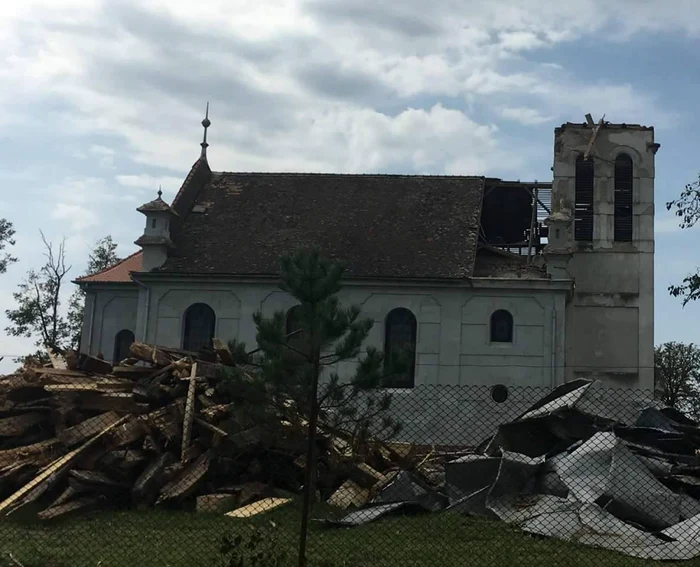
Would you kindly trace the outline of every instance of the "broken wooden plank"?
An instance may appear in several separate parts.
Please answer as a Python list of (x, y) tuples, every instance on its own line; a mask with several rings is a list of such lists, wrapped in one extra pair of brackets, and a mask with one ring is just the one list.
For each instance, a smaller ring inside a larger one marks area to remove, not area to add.
[(205, 452), (193, 463), (183, 471), (179, 478), (165, 486), (161, 492), (158, 502), (185, 497), (193, 491), (208, 471), (210, 463), (210, 456), (208, 452)]
[(109, 451), (103, 456), (99, 464), (101, 468), (103, 468), (120, 477), (130, 476), (136, 468), (144, 464), (148, 458), (144, 451), (137, 449), (118, 449)]
[(351, 506), (358, 507), (364, 506), (369, 500), (370, 490), (363, 488), (353, 481), (348, 478), (331, 496), (327, 502), (329, 505), (343, 509), (347, 509)]
[(231, 352), (226, 343), (217, 338), (213, 338), (212, 341), (213, 347), (219, 358), (222, 364), (229, 366), (236, 366)]
[(151, 504), (155, 499), (164, 469), (175, 459), (171, 453), (163, 453), (148, 465), (135, 482), (132, 491), (132, 498), (135, 503), (143, 505)]
[(217, 404), (212, 406), (203, 408), (199, 413), (204, 420), (211, 422), (217, 422), (222, 419), (230, 415), (231, 409), (233, 406), (233, 404)]
[(39, 513), (36, 515), (39, 519), (44, 521), (54, 519), (61, 516), (64, 516), (72, 512), (81, 511), (85, 511), (97, 506), (100, 501), (100, 496), (90, 495), (75, 499), (60, 505), (54, 505)]
[(108, 412), (112, 411), (120, 413), (143, 414), (147, 413), (150, 408), (148, 404), (139, 402), (134, 398), (133, 394), (124, 392), (92, 392), (88, 391), (78, 393), (72, 398), (74, 401), (73, 405), (83, 410), (98, 411)]
[(67, 368), (71, 370), (78, 370), (79, 355), (74, 350), (70, 349), (66, 351), (64, 356), (67, 364)]
[(288, 498), (266, 498), (252, 503), (225, 514), (226, 516), (236, 518), (247, 518), (275, 509), (292, 501)]
[(151, 376), (154, 372), (154, 368), (145, 366), (115, 366), (112, 370), (112, 375), (115, 376), (128, 378), (134, 380)]
[(596, 125), (593, 131), (587, 147), (585, 151), (583, 159), (586, 160), (588, 159), (591, 152), (597, 136), (599, 131), (603, 124), (605, 115), (603, 115), (600, 120)]
[(80, 490), (73, 486), (69, 485), (49, 507), (53, 507), (61, 505), (67, 502), (75, 497), (81, 493)]
[(167, 366), (172, 362), (172, 358), (161, 349), (149, 345), (144, 343), (135, 342), (131, 344), (130, 349), (129, 349), (131, 356), (140, 360), (153, 363), (159, 366)]
[(49, 347), (47, 347), (46, 350), (50, 361), (53, 368), (58, 369), (69, 369), (65, 358), (61, 355), (57, 353)]
[(147, 433), (148, 429), (144, 421), (139, 419), (134, 416), (128, 416), (127, 421), (112, 430), (109, 436), (109, 443), (111, 448), (116, 448), (128, 446), (144, 437)]
[(236, 494), (222, 493), (220, 494), (210, 494), (198, 496), (196, 499), (196, 512), (220, 512), (233, 509), (237, 506), (238, 500)]
[(47, 378), (51, 377), (70, 378), (77, 378), (87, 380), (89, 381), (94, 379), (94, 377), (87, 373), (77, 370), (54, 368), (25, 368), (24, 373), (28, 378), (37, 377), (42, 377)]
[(88, 490), (96, 490), (101, 492), (108, 491), (123, 490), (131, 487), (123, 483), (115, 480), (100, 471), (72, 469), (69, 473), (71, 483), (74, 479), (82, 487)]
[(187, 394), (184, 417), (181, 453), (181, 461), (185, 463), (185, 455), (190, 443), (192, 428), (192, 424), (194, 419), (195, 399), (196, 379), (198, 363), (196, 362), (192, 364)]
[(53, 384), (44, 386), (44, 390), (54, 393), (61, 393), (65, 392), (70, 393), (75, 392), (79, 393), (83, 392), (114, 393), (126, 392), (130, 393), (133, 388), (133, 384), (129, 383), (109, 382), (94, 382), (92, 383), (87, 382), (76, 384)]
[(370, 488), (378, 482), (384, 480), (385, 476), (368, 465), (363, 462), (359, 462), (350, 471), (350, 477), (363, 488)]
[(29, 445), (0, 451), (0, 466), (2, 468), (20, 463), (43, 465), (55, 459), (55, 452), (60, 448), (61, 444), (59, 440), (55, 438)]
[(112, 364), (100, 358), (94, 357), (84, 353), (79, 355), (78, 362), (78, 367), (82, 370), (90, 373), (99, 374), (110, 374), (112, 371)]
[(79, 443), (90, 437), (96, 433), (118, 422), (123, 422), (131, 416), (125, 416), (126, 419), (121, 418), (116, 412), (109, 412), (90, 418), (72, 427), (67, 428), (58, 434), (58, 439), (65, 445), (69, 447)]
[(219, 379), (222, 375), (222, 367), (220, 364), (213, 362), (209, 362), (201, 360), (197, 360), (198, 369), (197, 373), (200, 378)]
[(125, 416), (100, 431), (80, 446), (61, 457), (42, 470), (35, 478), (2, 502), (0, 506), (0, 511), (9, 514), (38, 498), (53, 486), (76, 460), (88, 449), (128, 417)]
[(222, 429), (219, 428), (199, 418), (194, 417), (194, 422), (206, 429), (222, 437), (226, 438), (228, 437), (228, 433)]
[(47, 416), (41, 413), (33, 412), (0, 419), (0, 437), (18, 436), (23, 434), (28, 430), (40, 423), (46, 421)]

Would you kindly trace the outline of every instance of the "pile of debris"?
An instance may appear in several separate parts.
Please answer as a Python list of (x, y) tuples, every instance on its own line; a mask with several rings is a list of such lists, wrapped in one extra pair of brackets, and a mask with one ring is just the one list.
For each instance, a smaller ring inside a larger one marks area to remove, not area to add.
[[(393, 489), (385, 489), (369, 506), (329, 523), (345, 526), (359, 525), (406, 507), (421, 511), (449, 511), (500, 520), (517, 525), (526, 532), (614, 550), (635, 557), (660, 560), (685, 560), (700, 556), (700, 429), (697, 424), (673, 409), (651, 405), (639, 411), (634, 423), (628, 424), (580, 410), (584, 402), (593, 407), (590, 380), (575, 380), (556, 389), (514, 421), (503, 425), (472, 454), (449, 460), (445, 465), (444, 485), (437, 491), (422, 490), (412, 473), (401, 473)], [(620, 390), (620, 407), (625, 403)]]
[[(211, 356), (133, 342), (128, 359), (115, 366), (100, 359), (70, 352), (62, 356), (51, 355), (51, 366), (26, 367), (0, 381), (0, 515), (35, 509), (41, 519), (59, 518), (70, 512), (96, 508), (163, 505), (207, 511), (225, 511), (236, 517), (251, 515), (285, 503), (303, 487), (308, 434), (306, 419), (292, 408), (279, 415), (273, 428), (238, 424), (232, 402), (216, 386), (226, 379), (225, 366), (235, 366), (230, 352), (221, 341), (215, 340)], [(429, 490), (437, 489), (440, 479), (430, 464), (436, 459), (423, 457), (413, 448), (374, 441), (360, 452), (341, 431), (327, 431), (321, 422), (318, 443), (318, 496), (340, 508), (365, 505), (383, 489), (398, 469), (414, 470)], [(256, 367), (238, 368), (251, 379)]]

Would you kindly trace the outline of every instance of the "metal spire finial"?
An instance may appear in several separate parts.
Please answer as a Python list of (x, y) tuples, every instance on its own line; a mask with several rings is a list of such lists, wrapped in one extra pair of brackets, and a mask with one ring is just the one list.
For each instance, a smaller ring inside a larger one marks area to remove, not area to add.
[(162, 188), (160, 184), (159, 185), (159, 189), (157, 193), (159, 200), (162, 196)]
[(200, 144), (202, 148), (201, 157), (206, 159), (206, 150), (208, 146), (207, 139), (207, 130), (211, 123), (208, 117), (209, 103), (208, 101), (206, 107), (206, 112), (204, 120), (202, 122), (202, 126), (204, 127), (204, 131), (203, 142)]

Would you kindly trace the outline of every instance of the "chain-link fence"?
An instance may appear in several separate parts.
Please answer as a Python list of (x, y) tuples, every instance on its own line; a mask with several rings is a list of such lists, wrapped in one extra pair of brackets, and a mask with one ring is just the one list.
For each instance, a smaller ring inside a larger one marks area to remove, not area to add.
[[(0, 565), (73, 567), (299, 565), (299, 550), (303, 543), (306, 564), (313, 566), (466, 565), (640, 565), (649, 560), (700, 561), (700, 512), (700, 429), (684, 415), (655, 403), (651, 392), (607, 388), (581, 379), (553, 389), (512, 385), (424, 386), (392, 392), (390, 403), (358, 397), (352, 402), (362, 408), (322, 406), (309, 462), (309, 417), (303, 407), (266, 390), (251, 367), (225, 368), (216, 358), (196, 360), (182, 352), (136, 345), (136, 357), (115, 366), (90, 357), (54, 361), (52, 366), (26, 368), (0, 380)], [(309, 485), (312, 503), (306, 538), (302, 542), (303, 494)], [(306, 480), (312, 462), (311, 485)]]

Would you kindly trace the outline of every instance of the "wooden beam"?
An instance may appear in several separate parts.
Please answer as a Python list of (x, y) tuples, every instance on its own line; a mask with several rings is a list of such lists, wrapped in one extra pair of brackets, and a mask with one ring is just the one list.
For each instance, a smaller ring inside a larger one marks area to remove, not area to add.
[(125, 416), (119, 420), (106, 427), (79, 447), (56, 460), (44, 469), (31, 481), (0, 503), (0, 512), (5, 512), (6, 515), (35, 500), (51, 488), (77, 459), (88, 449), (113, 429), (125, 421), (130, 416)]
[(593, 147), (594, 143), (599, 131), (603, 124), (605, 115), (603, 116), (595, 127), (590, 138), (588, 146), (584, 154), (584, 160), (588, 159)]
[(188, 378), (189, 382), (185, 408), (184, 414), (182, 443), (181, 454), (181, 462), (185, 463), (185, 458), (186, 452), (190, 445), (192, 429), (192, 425), (194, 418), (195, 400), (196, 380), (197, 368), (198, 364), (196, 362), (192, 364), (190, 377)]

